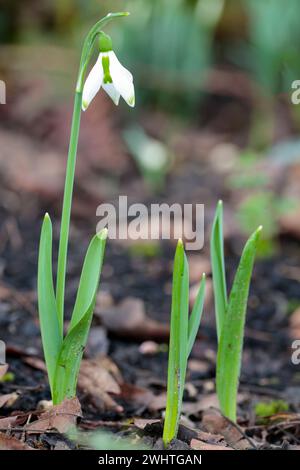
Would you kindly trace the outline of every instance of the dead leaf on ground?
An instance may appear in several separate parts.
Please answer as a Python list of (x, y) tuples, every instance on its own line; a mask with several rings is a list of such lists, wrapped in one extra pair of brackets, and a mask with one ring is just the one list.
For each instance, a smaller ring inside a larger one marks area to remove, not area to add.
[(8, 407), (12, 406), (18, 398), (19, 396), (19, 394), (15, 392), (11, 392), (13, 393), (5, 394), (0, 396), (0, 408), (5, 406)]
[(80, 404), (77, 398), (72, 398), (70, 399), (65, 399), (61, 404), (53, 406), (50, 410), (41, 413), (37, 420), (25, 426), (24, 429), (26, 432), (33, 433), (36, 431), (44, 431), (52, 429), (55, 429), (61, 433), (65, 433), (69, 431), (72, 427), (76, 425), (78, 418), (82, 417), (82, 413)]
[(169, 325), (161, 323), (151, 319), (146, 315), (144, 302), (138, 298), (128, 297), (118, 305), (101, 312), (100, 317), (103, 325), (111, 332), (118, 336), (138, 339), (141, 340), (148, 340), (167, 341), (169, 337)]
[(8, 417), (0, 418), (0, 430), (2, 431), (10, 428), (16, 425), (18, 417), (19, 416), (10, 416)]
[[(64, 172), (63, 158), (61, 153), (49, 150), (43, 146), (39, 146), (29, 138), (7, 130), (1, 130), (1, 138), (0, 165), (1, 173), (7, 182), (9, 186), (13, 188), (17, 187), (20, 191), (36, 193), (40, 196), (55, 198), (60, 193), (63, 182)], [(18, 155), (18, 164), (16, 165), (15, 159), (11, 158), (11, 155)]]
[(22, 427), (28, 420), (29, 416), (33, 414), (29, 412), (13, 412), (10, 416), (6, 417), (0, 418), (0, 431), (6, 430), (12, 428), (18, 427)]
[(183, 405), (183, 411), (186, 415), (190, 416), (191, 415), (196, 415), (200, 412), (206, 410), (211, 407), (218, 407), (218, 400), (217, 396), (214, 392), (213, 394), (208, 394), (204, 396), (198, 400), (194, 402), (185, 402)]
[(165, 409), (166, 405), (167, 397), (167, 393), (165, 392), (162, 393), (154, 396), (151, 402), (151, 403), (148, 404), (148, 407), (149, 411), (158, 411), (164, 409)]
[(25, 356), (27, 357), (22, 357), (22, 361), (26, 364), (34, 369), (40, 370), (44, 372), (47, 372), (47, 370), (45, 362), (41, 359), (35, 356)]
[(5, 434), (0, 432), (0, 450), (36, 450), (24, 443), (14, 437), (8, 436)]
[(124, 409), (113, 399), (111, 395), (119, 396), (121, 394), (121, 390), (120, 386), (123, 381), (119, 370), (112, 360), (106, 357), (102, 357), (83, 361), (82, 362), (78, 382), (78, 387), (90, 400), (95, 407), (100, 410), (114, 410), (121, 413)]
[[(203, 396), (198, 400), (194, 402), (185, 402), (183, 405), (183, 410), (185, 414), (190, 415), (197, 415), (199, 412), (204, 411), (210, 412), (209, 408), (219, 408), (219, 403), (218, 398), (216, 393), (210, 393)], [(237, 399), (240, 404), (245, 398), (245, 394), (239, 393)], [(220, 419), (219, 418), (218, 414), (216, 419)]]
[(207, 410), (203, 412), (202, 423), (205, 430), (206, 431), (213, 434), (218, 434), (222, 435), (227, 444), (231, 447), (237, 450), (244, 450), (253, 448), (249, 440), (245, 438), (244, 430), (240, 429), (239, 428), (214, 410)]
[(233, 449), (224, 445), (216, 444), (209, 444), (203, 441), (195, 439), (192, 439), (190, 445), (193, 450), (205, 450), (222, 451), (233, 450)]
[(197, 439), (203, 441), (207, 443), (213, 444), (217, 444), (224, 440), (223, 436), (220, 434), (213, 434), (209, 432), (206, 432), (202, 430), (198, 430), (197, 433)]
[[(4, 283), (2, 280), (0, 283), (0, 299), (11, 302), (14, 306), (23, 308), (32, 315), (36, 316), (37, 312), (34, 305), (35, 301), (35, 295), (34, 291), (21, 292), (13, 287)], [(17, 223), (14, 219), (10, 219), (5, 221), (5, 228), (9, 236), (12, 231), (13, 235), (16, 239), (16, 233), (18, 230)], [(20, 239), (18, 243), (18, 249), (22, 244), (22, 239), (20, 234)]]
[(150, 409), (152, 406), (153, 401), (155, 401), (156, 397), (151, 391), (151, 390), (131, 384), (123, 383), (121, 386), (121, 395), (124, 400), (128, 402), (131, 402), (138, 407), (144, 407)]
[(139, 429), (143, 430), (147, 425), (149, 425), (160, 422), (160, 420), (156, 419), (148, 419), (138, 418), (134, 418), (133, 420), (133, 424)]

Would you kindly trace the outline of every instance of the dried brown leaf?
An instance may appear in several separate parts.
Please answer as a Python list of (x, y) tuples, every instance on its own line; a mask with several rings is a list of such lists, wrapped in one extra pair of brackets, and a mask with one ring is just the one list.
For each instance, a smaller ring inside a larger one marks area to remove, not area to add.
[(169, 336), (169, 325), (161, 323), (151, 319), (146, 315), (144, 302), (141, 300), (136, 298), (128, 297), (118, 305), (108, 309), (100, 314), (100, 317), (103, 325), (111, 332), (118, 336), (149, 340), (167, 340)]
[(0, 432), (0, 450), (36, 450), (24, 443), (14, 437), (8, 436), (5, 434)]
[(102, 411), (105, 410), (114, 410), (121, 413), (124, 409), (113, 399), (111, 395), (117, 396), (121, 394), (121, 390), (120, 386), (122, 382), (122, 378), (120, 372), (115, 364), (111, 360), (106, 357), (99, 358), (88, 360), (83, 360), (81, 365), (78, 383), (79, 388), (89, 399), (96, 408)]
[(160, 422), (160, 420), (154, 419), (148, 419), (138, 418), (134, 418), (133, 422), (135, 426), (139, 429), (143, 429), (148, 425), (149, 425)]
[(76, 423), (78, 418), (82, 417), (81, 407), (79, 402), (77, 398), (70, 399), (65, 399), (61, 404), (53, 406), (51, 409), (40, 414), (39, 419), (25, 426), (26, 432), (31, 432), (55, 429), (62, 433), (68, 432)]
[(16, 424), (18, 417), (19, 416), (10, 416), (8, 417), (0, 418), (0, 430), (2, 431), (10, 428), (16, 425)]
[(244, 450), (249, 449), (253, 447), (250, 443), (245, 437), (244, 431), (227, 419), (213, 410), (208, 410), (203, 413), (202, 422), (204, 429), (208, 432), (214, 434), (218, 434), (222, 435), (227, 444), (231, 447), (237, 450)]
[(19, 397), (18, 393), (14, 392), (11, 393), (7, 394), (5, 394), (0, 396), (0, 408), (4, 406), (8, 407), (13, 405), (18, 398)]

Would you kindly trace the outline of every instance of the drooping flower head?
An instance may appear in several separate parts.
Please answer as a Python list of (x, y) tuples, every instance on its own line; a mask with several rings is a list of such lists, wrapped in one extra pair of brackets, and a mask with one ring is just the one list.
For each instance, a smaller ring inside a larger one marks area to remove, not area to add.
[(101, 31), (99, 39), (99, 48), (100, 52), (97, 60), (90, 72), (86, 80), (83, 88), (82, 107), (84, 112), (102, 86), (103, 88), (117, 106), (121, 95), (130, 107), (134, 107), (135, 103), (135, 97), (133, 79), (132, 75), (118, 60), (112, 48), (112, 42), (110, 37)]

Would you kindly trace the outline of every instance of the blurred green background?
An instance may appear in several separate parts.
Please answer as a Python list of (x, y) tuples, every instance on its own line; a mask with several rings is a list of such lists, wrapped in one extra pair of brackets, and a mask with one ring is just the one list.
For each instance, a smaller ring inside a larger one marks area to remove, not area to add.
[(134, 0), (124, 1), (76, 0), (28, 0), (24, 2), (12, 0), (2, 2), (0, 16), (0, 38), (2, 44), (13, 44), (68, 47), (79, 52), (83, 37), (89, 26), (98, 18), (110, 11), (128, 10), (132, 13), (129, 20), (112, 23), (109, 28), (114, 38), (115, 47), (119, 53), (124, 55), (130, 68), (134, 69), (137, 84), (139, 88), (139, 104), (161, 105), (181, 113), (187, 110), (193, 112), (208, 84), (204, 85), (210, 68), (221, 64), (234, 67), (248, 74), (263, 93), (270, 96), (289, 91), (291, 83), (300, 73), (298, 46), (300, 37), (299, 24), (300, 3), (296, 0), (283, 1), (277, 0), (266, 0), (262, 2), (258, 0)]
[[(116, 118), (105, 95), (94, 102), (83, 135), (82, 148), (89, 145), (93, 169), (98, 156), (102, 162), (98, 168), (106, 178), (106, 185), (120, 190), (122, 180), (131, 172), (121, 156), (128, 155), (150, 194), (165, 193), (169, 175), (187, 166), (192, 159), (201, 173), (206, 171), (213, 202), (221, 196), (234, 207), (234, 218), (241, 231), (248, 232), (268, 218), (263, 251), (266, 255), (275, 251), (276, 237), (280, 231), (299, 233), (287, 215), (297, 209), (298, 193), (296, 181), (287, 180), (283, 186), (280, 178), (284, 171), (292, 175), (300, 160), (300, 108), (291, 103), (292, 82), (300, 77), (299, 45), (300, 41), (300, 2), (296, 0), (285, 2), (281, 0), (109, 0), (31, 0), (23, 1), (9, 0), (0, 4), (0, 73), (7, 84), (7, 104), (0, 119), (2, 127), (16, 128), (35, 139), (65, 150), (68, 138), (70, 107), (82, 41), (87, 30), (96, 20), (110, 11), (130, 11), (131, 17), (111, 23), (107, 29), (113, 38), (114, 48), (122, 63), (134, 73), (137, 107), (133, 113), (123, 107)], [(96, 133), (106, 136), (107, 140), (100, 152)], [(112, 122), (108, 132), (103, 120)], [(113, 196), (108, 188), (102, 198)], [(186, 181), (184, 188), (189, 194), (190, 184)], [(219, 174), (218, 185), (213, 174)], [(210, 138), (214, 144), (206, 144)]]

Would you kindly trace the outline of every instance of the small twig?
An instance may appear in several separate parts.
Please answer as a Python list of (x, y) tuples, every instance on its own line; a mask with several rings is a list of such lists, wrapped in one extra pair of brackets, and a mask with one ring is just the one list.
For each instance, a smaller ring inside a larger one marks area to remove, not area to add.
[(245, 431), (236, 423), (235, 423), (221, 413), (221, 412), (218, 408), (212, 407), (210, 407), (219, 413), (226, 421), (236, 429), (237, 429), (243, 438), (247, 440), (253, 449), (257, 450), (257, 447), (255, 443), (250, 437), (246, 435)]
[(295, 435), (284, 429), (283, 428), (282, 432), (292, 439), (298, 444), (300, 444), (300, 439), (298, 439)]
[(31, 413), (30, 413), (27, 418), (27, 420), (25, 426), (23, 427), (23, 431), (21, 437), (21, 441), (25, 442), (26, 434), (26, 427), (30, 422), (32, 415)]

